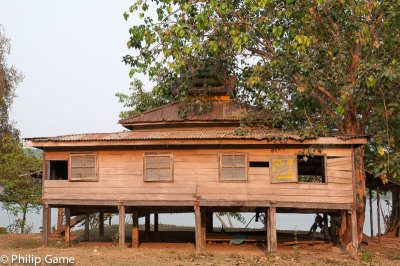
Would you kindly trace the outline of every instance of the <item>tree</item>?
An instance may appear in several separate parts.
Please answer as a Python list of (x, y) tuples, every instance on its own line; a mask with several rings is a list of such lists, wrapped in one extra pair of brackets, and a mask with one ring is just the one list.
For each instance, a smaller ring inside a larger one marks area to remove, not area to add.
[(41, 201), (41, 179), (31, 177), (30, 173), (41, 169), (42, 160), (40, 157), (36, 156), (28, 149), (23, 149), (22, 143), (10, 137), (5, 137), (0, 140), (4, 152), (0, 153), (0, 184), (4, 189), (3, 193), (0, 197), (0, 201), (3, 202), (3, 208), (11, 212), (13, 216), (17, 218), (13, 229), (19, 229), (21, 233), (25, 233), (26, 223), (26, 217), (28, 209), (40, 207)]
[(145, 111), (168, 103), (172, 98), (167, 95), (162, 95), (155, 89), (146, 92), (143, 88), (143, 84), (140, 80), (136, 79), (131, 84), (130, 90), (130, 94), (118, 93), (115, 95), (119, 98), (119, 102), (124, 104), (124, 108), (125, 106), (131, 109), (127, 111), (121, 111), (120, 116), (122, 118), (126, 118), (133, 115), (141, 113)]
[(8, 66), (6, 57), (10, 52), (10, 40), (5, 36), (3, 27), (0, 24), (0, 137), (9, 136), (17, 137), (19, 134), (18, 129), (17, 131), (9, 120), (9, 111), (15, 97), (15, 90), (19, 82), (23, 81), (23, 75), (13, 66)]
[[(400, 45), (400, 5), (399, 1), (333, 0), (296, 1), (292, 0), (211, 0), (205, 1), (173, 0), (143, 1), (137, 0), (124, 15), (127, 20), (132, 13), (139, 15), (143, 22), (131, 28), (128, 48), (138, 49), (138, 55), (126, 55), (123, 60), (132, 67), (130, 75), (140, 72), (155, 77), (160, 76), (157, 71), (162, 65), (174, 71), (181, 82), (176, 82), (180, 97), (184, 95), (192, 80), (188, 76), (189, 71), (205, 64), (223, 63), (226, 69), (237, 76), (238, 99), (257, 106), (256, 113), (268, 109), (273, 116), (263, 121), (263, 125), (298, 131), (303, 138), (333, 135), (339, 133), (350, 135), (372, 135), (366, 148), (367, 163), (379, 158), (382, 164), (367, 164), (375, 173), (399, 179), (398, 164), (398, 138), (400, 75), (399, 49)], [(361, 170), (356, 176), (357, 192), (359, 242), (361, 242), (365, 205), (365, 179), (362, 163)], [(156, 8), (157, 17), (150, 12)]]
[[(3, 208), (11, 212), (16, 219), (13, 229), (20, 229), (21, 234), (26, 231), (26, 215), (29, 208), (38, 207), (41, 199), (41, 180), (34, 179), (30, 177), (29, 172), (41, 169), (41, 165), (40, 158), (36, 157), (28, 150), (24, 150), (23, 146), (19, 139), (19, 132), (14, 126), (9, 117), (9, 112), (14, 99), (16, 95), (15, 90), (19, 82), (23, 81), (23, 75), (13, 66), (8, 66), (6, 57), (10, 52), (10, 39), (6, 38), (2, 27), (0, 24), (0, 185), (5, 189), (0, 197), (0, 201), (3, 202)], [(22, 214), (22, 218), (18, 217)]]

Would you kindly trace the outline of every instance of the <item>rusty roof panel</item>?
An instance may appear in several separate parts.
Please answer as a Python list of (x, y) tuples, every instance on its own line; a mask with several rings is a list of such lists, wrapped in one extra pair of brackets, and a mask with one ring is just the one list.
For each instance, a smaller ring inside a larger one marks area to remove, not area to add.
[[(124, 125), (128, 124), (141, 123), (168, 122), (197, 121), (240, 121), (244, 112), (250, 107), (243, 107), (240, 103), (232, 101), (214, 101), (207, 105), (204, 111), (194, 111), (194, 109), (199, 108), (193, 106), (189, 107), (183, 103), (176, 102), (152, 109), (119, 121), (119, 123)], [(187, 115), (183, 117), (179, 114), (183, 109), (188, 110)]]
[(54, 142), (69, 142), (92, 141), (114, 141), (118, 140), (122, 141), (137, 140), (196, 140), (205, 139), (209, 140), (218, 139), (246, 139), (259, 140), (275, 138), (281, 138), (299, 140), (301, 139), (292, 132), (272, 131), (258, 129), (249, 131), (245, 134), (237, 134), (236, 128), (211, 129), (197, 128), (193, 128), (189, 129), (172, 129), (159, 131), (151, 130), (126, 131), (111, 133), (100, 133), (84, 134), (70, 135), (51, 137), (25, 138), (25, 140), (29, 140), (35, 142), (45, 142), (49, 141)]

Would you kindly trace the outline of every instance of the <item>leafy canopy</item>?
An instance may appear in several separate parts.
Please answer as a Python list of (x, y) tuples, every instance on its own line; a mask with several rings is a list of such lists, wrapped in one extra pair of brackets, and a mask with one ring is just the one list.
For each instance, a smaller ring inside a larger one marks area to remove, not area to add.
[[(15, 95), (15, 91), (16, 87), (23, 79), (23, 75), (13, 66), (8, 66), (7, 60), (7, 56), (10, 52), (10, 40), (5, 35), (2, 25), (0, 25), (0, 137), (3, 137), (7, 135), (17, 137), (19, 132), (14, 128), (12, 124), (9, 120), (9, 111), (13, 102)], [(1, 151), (1, 145), (0, 148)]]
[(136, 79), (131, 84), (130, 90), (130, 94), (118, 93), (116, 95), (119, 99), (119, 103), (123, 103), (124, 107), (131, 108), (126, 111), (121, 111), (119, 116), (122, 118), (126, 118), (143, 112), (150, 109), (169, 103), (169, 97), (161, 95), (154, 90), (150, 91), (144, 91), (143, 84), (140, 80)]
[(127, 21), (132, 14), (142, 19), (141, 25), (135, 25), (129, 30), (130, 36), (127, 46), (138, 51), (133, 55), (124, 56), (124, 62), (131, 66), (130, 76), (138, 72), (147, 74), (152, 78), (162, 82), (166, 73), (175, 73), (169, 76), (176, 80), (172, 83), (178, 91), (178, 97), (184, 97), (192, 81), (188, 76), (189, 72), (204, 65), (222, 64), (231, 74), (237, 76), (237, 99), (257, 106), (256, 111), (268, 110), (273, 114), (272, 119), (265, 120), (265, 125), (298, 131), (302, 137), (329, 136), (336, 133), (372, 135), (366, 150), (367, 162), (378, 162), (370, 166), (376, 174), (400, 178), (398, 169), (399, 157), (399, 124), (400, 64), (399, 60), (400, 32), (400, 1), (336, 0), (297, 1), (293, 0), (210, 0), (206, 1), (172, 0), (157, 0), (151, 1), (137, 0), (124, 15)]
[[(24, 149), (22, 144), (19, 139), (19, 132), (14, 126), (9, 117), (9, 113), (15, 96), (15, 90), (19, 82), (23, 81), (23, 75), (13, 66), (9, 66), (7, 62), (7, 56), (10, 52), (10, 40), (6, 37), (2, 26), (0, 24), (0, 184), (2, 191), (0, 198), (4, 208), (14, 216), (14, 224), (10, 227), (12, 233), (19, 229), (23, 233), (27, 231), (26, 216), (28, 209), (34, 207), (38, 207), (41, 202), (41, 180), (30, 178), (29, 172), (41, 170), (41, 159), (37, 157), (28, 150)], [(22, 218), (18, 217), (22, 214)]]
[(0, 184), (4, 189), (3, 193), (0, 196), (0, 200), (3, 204), (4, 208), (12, 213), (16, 217), (22, 214), (22, 219), (18, 219), (19, 224), (19, 228), (23, 234), (24, 232), (27, 209), (34, 208), (38, 208), (41, 203), (41, 179), (31, 177), (30, 173), (41, 169), (42, 165), (42, 158), (35, 155), (29, 150), (25, 150), (22, 145), (22, 143), (15, 139), (8, 137), (0, 138), (0, 143), (3, 148), (3, 152), (0, 153)]

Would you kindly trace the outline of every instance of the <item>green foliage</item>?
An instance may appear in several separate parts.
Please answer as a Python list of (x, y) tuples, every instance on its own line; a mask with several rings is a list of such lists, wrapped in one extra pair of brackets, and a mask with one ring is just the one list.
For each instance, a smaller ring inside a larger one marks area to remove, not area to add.
[[(230, 216), (243, 224), (247, 223), (246, 222), (246, 220), (242, 214), (237, 212), (229, 212)], [(228, 214), (225, 212), (219, 212), (219, 213), (220, 216), (224, 216)]]
[(29, 227), (26, 227), (26, 215), (29, 209), (37, 210), (41, 203), (41, 180), (39, 179), (30, 177), (29, 173), (40, 170), (42, 166), (42, 159), (32, 154), (31, 150), (25, 150), (19, 141), (9, 137), (5, 137), (0, 139), (2, 150), (0, 154), (0, 184), (4, 189), (3, 193), (0, 197), (0, 201), (3, 202), (3, 208), (7, 210), (14, 218), (14, 223), (9, 229), (14, 232), (19, 229), (21, 233), (25, 233)]
[[(319, 136), (331, 136), (338, 133), (354, 134), (366, 134), (372, 136), (366, 149), (368, 167), (383, 178), (392, 177), (400, 180), (399, 164), (400, 160), (398, 144), (399, 138), (400, 54), (400, 2), (394, 1), (344, 0), (322, 1), (264, 0), (236, 0), (232, 1), (216, 0), (205, 1), (173, 0), (142, 1), (136, 0), (123, 17), (128, 20), (131, 13), (142, 18), (142, 23), (131, 28), (127, 46), (139, 52), (124, 57), (124, 62), (131, 66), (131, 76), (138, 72), (147, 74), (160, 85), (167, 72), (172, 73), (179, 99), (185, 99), (187, 90), (192, 86), (191, 71), (207, 65), (220, 65), (237, 77), (237, 99), (256, 106), (254, 118), (260, 114), (267, 114), (262, 122), (262, 126), (294, 130), (304, 139)], [(157, 10), (156, 17), (150, 10)], [(166, 68), (170, 71), (158, 71)]]
[(119, 241), (120, 233), (118, 232), (116, 233), (112, 236), (112, 238), (114, 243), (118, 243)]
[(19, 141), (19, 132), (9, 120), (9, 112), (15, 96), (15, 90), (19, 82), (23, 81), (23, 75), (13, 66), (8, 66), (7, 61), (7, 56), (10, 52), (10, 40), (6, 37), (2, 26), (0, 24), (0, 185), (4, 190), (0, 195), (0, 199), (3, 203), (3, 208), (7, 210), (13, 216), (13, 223), (8, 227), (8, 231), (12, 233), (19, 231), (22, 233), (31, 231), (32, 226), (26, 224), (26, 215), (29, 208), (36, 207), (40, 204), (41, 194), (41, 181), (33, 179), (28, 175), (29, 172), (41, 169), (41, 160), (35, 156), (28, 150), (24, 150), (22, 145)]
[(367, 263), (368, 262), (372, 263), (372, 252), (371, 254), (370, 250), (366, 249), (362, 249), (361, 251), (360, 249), (360, 255), (363, 260), (363, 261)]
[(130, 108), (130, 110), (121, 112), (120, 115), (121, 118), (126, 118), (133, 115), (138, 114), (145, 111), (165, 104), (169, 102), (169, 97), (157, 92), (155, 88), (151, 91), (145, 91), (143, 88), (143, 84), (140, 80), (136, 79), (131, 84), (130, 90), (130, 94), (117, 93), (116, 95), (119, 99), (119, 102), (124, 104), (124, 107)]
[[(12, 136), (16, 137), (20, 133), (14, 127), (9, 120), (9, 111), (13, 102), (15, 95), (15, 89), (19, 82), (23, 81), (23, 75), (13, 66), (8, 66), (7, 61), (7, 56), (10, 52), (10, 40), (5, 36), (4, 31), (2, 25), (0, 25), (0, 138), (6, 136)], [(1, 145), (0, 150), (1, 152)]]

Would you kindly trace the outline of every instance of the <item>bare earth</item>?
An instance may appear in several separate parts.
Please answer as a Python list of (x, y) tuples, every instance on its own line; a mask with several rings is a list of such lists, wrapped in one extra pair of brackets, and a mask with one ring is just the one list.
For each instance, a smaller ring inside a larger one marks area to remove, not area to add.
[(47, 254), (53, 257), (73, 257), (76, 265), (237, 265), (241, 264), (246, 265), (349, 265), (400, 265), (400, 238), (382, 238), (380, 245), (376, 239), (372, 240), (366, 237), (368, 245), (364, 243), (357, 254), (348, 253), (329, 243), (325, 244), (288, 246), (279, 245), (277, 254), (270, 255), (265, 253), (265, 247), (253, 244), (236, 245), (222, 244), (209, 244), (204, 252), (195, 253), (193, 244), (185, 243), (143, 243), (138, 249), (113, 247), (112, 243), (81, 242), (67, 248), (62, 239), (54, 239), (50, 241), (50, 248), (41, 248), (41, 234), (12, 235), (8, 234), (0, 236), (0, 257), (3, 261), (5, 254), (8, 259), (7, 265), (10, 265), (12, 255), (20, 255), (24, 258), (37, 257), (41, 258), (41, 265), (45, 265), (44, 260)]

